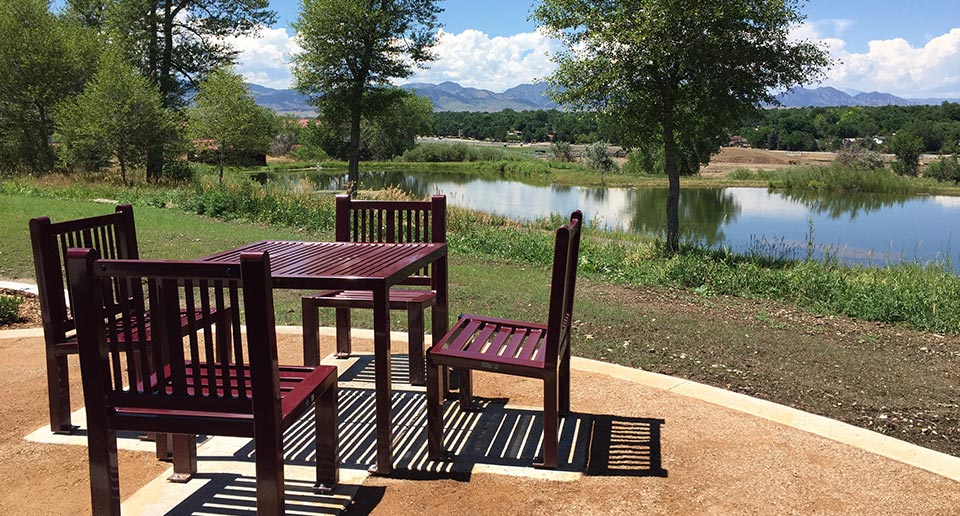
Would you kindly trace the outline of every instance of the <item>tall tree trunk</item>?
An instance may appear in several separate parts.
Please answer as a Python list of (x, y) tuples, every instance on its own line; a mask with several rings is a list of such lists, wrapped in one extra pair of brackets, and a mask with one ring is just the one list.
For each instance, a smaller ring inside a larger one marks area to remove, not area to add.
[[(147, 57), (149, 69), (149, 77), (161, 88), (162, 102), (167, 108), (167, 94), (162, 90), (163, 85), (159, 71), (160, 51), (158, 40), (158, 32), (159, 28), (157, 15), (158, 5), (157, 0), (149, 3), (149, 10), (146, 14), (149, 18), (149, 26), (150, 38), (147, 53)], [(163, 161), (163, 148), (160, 141), (156, 140), (148, 146), (146, 158), (146, 178), (148, 182), (159, 180), (162, 175)]]
[(118, 157), (119, 162), (120, 166), (121, 174), (122, 181), (124, 185), (127, 185), (126, 168), (126, 161), (122, 152)]
[(348, 179), (348, 193), (352, 198), (356, 196), (359, 180), (359, 169), (361, 125), (361, 111), (362, 93), (355, 94), (351, 109), (350, 136)]
[(223, 176), (224, 164), (223, 166), (224, 158), (223, 145), (221, 141), (218, 149), (218, 153), (219, 175), (219, 184), (223, 184)]
[(665, 110), (663, 125), (664, 155), (666, 172), (669, 180), (669, 184), (666, 207), (667, 228), (666, 243), (666, 252), (671, 255), (679, 252), (679, 226), (678, 209), (680, 190), (680, 179), (677, 165), (676, 146), (674, 128), (673, 110), (672, 106), (668, 106)]

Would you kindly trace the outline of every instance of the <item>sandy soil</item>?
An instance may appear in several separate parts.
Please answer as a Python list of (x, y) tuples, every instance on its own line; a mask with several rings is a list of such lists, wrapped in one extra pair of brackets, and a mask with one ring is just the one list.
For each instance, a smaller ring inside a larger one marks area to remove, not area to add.
[[(572, 405), (577, 414), (612, 416), (613, 420), (654, 422), (658, 429), (648, 446), (636, 452), (651, 458), (651, 467), (632, 474), (616, 469), (612, 460), (596, 468), (588, 463), (591, 473), (572, 483), (490, 474), (474, 474), (467, 479), (408, 480), (370, 477), (361, 489), (349, 514), (450, 514), (495, 515), (516, 511), (532, 514), (732, 514), (845, 514), (866, 511), (872, 514), (957, 514), (960, 510), (960, 493), (955, 482), (819, 437), (727, 409), (604, 376), (574, 371)], [(0, 496), (1, 514), (76, 514), (90, 511), (85, 450), (78, 446), (43, 445), (25, 442), (22, 436), (45, 424), (46, 415), (41, 338), (0, 339), (1, 417), (7, 422), (0, 434), (0, 473), (8, 485)], [(480, 397), (507, 397), (514, 406), (536, 407), (540, 402), (540, 386), (533, 381), (478, 373), (474, 392)], [(146, 453), (120, 452), (121, 487), (124, 498), (169, 467)], [(281, 360), (288, 363), (299, 360), (299, 336), (280, 336)], [(71, 359), (76, 408), (82, 404), (75, 357)], [(359, 342), (356, 350), (369, 350), (369, 342)], [(332, 349), (332, 341), (324, 340), (323, 349)]]

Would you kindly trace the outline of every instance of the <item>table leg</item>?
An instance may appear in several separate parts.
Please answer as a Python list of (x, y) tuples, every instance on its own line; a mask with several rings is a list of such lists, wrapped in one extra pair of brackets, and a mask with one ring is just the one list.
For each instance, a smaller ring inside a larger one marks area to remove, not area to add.
[(391, 416), (392, 404), (391, 367), (388, 288), (384, 285), (373, 291), (374, 354), (375, 366), (375, 380), (377, 443), (377, 463), (370, 468), (370, 472), (379, 475), (389, 475), (392, 471), (392, 431)]

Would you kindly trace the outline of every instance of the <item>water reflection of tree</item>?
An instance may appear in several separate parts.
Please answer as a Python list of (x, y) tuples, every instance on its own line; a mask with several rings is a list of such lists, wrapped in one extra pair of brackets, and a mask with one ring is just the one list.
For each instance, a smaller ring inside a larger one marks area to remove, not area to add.
[[(679, 203), (679, 213), (682, 231), (681, 238), (687, 241), (696, 241), (712, 246), (722, 243), (725, 238), (722, 228), (725, 223), (737, 219), (741, 209), (733, 195), (722, 189), (703, 189), (685, 189), (681, 191)], [(633, 231), (648, 234), (664, 234), (666, 227), (666, 189), (635, 189), (628, 194), (629, 204), (634, 211), (630, 226)]]
[(773, 191), (772, 193), (786, 200), (802, 204), (812, 212), (828, 216), (831, 219), (847, 218), (854, 219), (859, 215), (877, 211), (894, 206), (901, 206), (912, 198), (908, 195), (896, 194), (846, 193), (806, 191)]

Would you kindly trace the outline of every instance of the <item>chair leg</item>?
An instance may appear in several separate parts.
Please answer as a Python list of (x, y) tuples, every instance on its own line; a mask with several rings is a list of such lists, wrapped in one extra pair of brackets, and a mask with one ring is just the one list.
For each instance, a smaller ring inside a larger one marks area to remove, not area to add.
[(411, 385), (424, 385), (425, 381), (424, 374), (424, 312), (422, 304), (416, 303), (410, 303), (408, 306), (408, 347), (409, 369), (409, 381)]
[(338, 386), (336, 377), (334, 377), (332, 386), (327, 389), (316, 398), (314, 405), (315, 415), (316, 457), (316, 483), (314, 487), (317, 491), (326, 493), (331, 491), (339, 481), (339, 464), (337, 406)]
[(350, 309), (344, 308), (336, 308), (336, 334), (337, 358), (348, 358), (351, 354), (352, 349), (351, 344), (351, 318)]
[(559, 425), (558, 402), (558, 387), (556, 375), (550, 375), (544, 379), (544, 416), (543, 455), (543, 459), (542, 463), (536, 463), (535, 466), (545, 468), (556, 468), (558, 459), (558, 437)]
[(428, 356), (426, 369), (427, 405), (428, 457), (432, 460), (441, 460), (444, 455), (442, 440), (443, 428), (442, 413), (443, 387), (442, 383), (446, 367), (433, 364)]
[[(256, 490), (256, 507), (258, 515), (278, 516), (284, 514), (285, 507), (284, 496), (284, 479), (282, 445), (282, 435), (278, 428), (274, 428), (269, 431), (263, 433), (268, 435), (257, 435), (254, 439), (255, 452)], [(268, 425), (261, 425), (260, 428)]]
[(59, 355), (49, 350), (46, 354), (50, 426), (52, 432), (59, 434), (71, 434), (78, 428), (72, 425), (70, 406), (69, 377), (67, 355)]
[(94, 432), (88, 433), (88, 452), (92, 509), (92, 514), (103, 515), (120, 516), (120, 499), (116, 432), (111, 430), (100, 432)]
[[(173, 464), (173, 474), (167, 479), (171, 482), (178, 483), (184, 483), (189, 481), (197, 472), (197, 436), (190, 434), (172, 434)], [(164, 434), (157, 434), (158, 438), (166, 436)]]
[(304, 365), (309, 366), (314, 366), (319, 365), (320, 361), (319, 340), (319, 323), (318, 308), (312, 299), (305, 297), (301, 299), (302, 317), (303, 355)]
[(562, 417), (570, 414), (570, 352), (568, 346), (566, 350), (560, 357), (560, 362), (558, 370), (558, 379), (559, 413)]
[(459, 394), (460, 409), (465, 411), (470, 409), (472, 400), (472, 370), (468, 369), (458, 369), (460, 379)]

